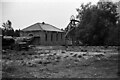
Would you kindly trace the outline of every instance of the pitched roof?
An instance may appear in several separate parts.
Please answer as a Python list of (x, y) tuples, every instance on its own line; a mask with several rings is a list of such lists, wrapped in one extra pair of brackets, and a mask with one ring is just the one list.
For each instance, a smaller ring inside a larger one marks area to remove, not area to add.
[(47, 24), (43, 22), (44, 23), (37, 23), (23, 29), (21, 30), (24, 31), (34, 31), (39, 30), (44, 31), (42, 30), (47, 31), (51, 31), (62, 32), (64, 31), (60, 29), (53, 26), (49, 24)]

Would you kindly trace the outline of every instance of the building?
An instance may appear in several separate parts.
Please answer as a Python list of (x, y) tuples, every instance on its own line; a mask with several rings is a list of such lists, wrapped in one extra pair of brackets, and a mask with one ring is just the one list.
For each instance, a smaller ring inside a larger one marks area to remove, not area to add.
[(20, 35), (22, 37), (26, 37), (33, 36), (34, 38), (34, 40), (32, 42), (33, 45), (64, 45), (65, 44), (64, 31), (49, 24), (47, 24), (43, 22), (44, 23), (37, 23), (25, 28), (21, 30)]
[(2, 29), (0, 27), (0, 53), (2, 53)]
[[(0, 27), (0, 62), (2, 59), (2, 29)], [(0, 69), (2, 69), (2, 65), (0, 65)], [(0, 74), (0, 78), (2, 78), (2, 74)]]

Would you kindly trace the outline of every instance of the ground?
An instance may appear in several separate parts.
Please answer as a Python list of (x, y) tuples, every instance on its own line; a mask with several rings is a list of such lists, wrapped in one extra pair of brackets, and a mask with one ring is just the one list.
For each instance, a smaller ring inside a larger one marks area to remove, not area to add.
[(6, 50), (2, 55), (2, 61), (1, 59), (2, 67), (2, 78), (118, 78), (118, 54), (117, 47), (112, 47), (106, 48), (98, 46), (92, 47), (94, 46), (85, 47), (82, 46), (78, 47), (73, 47), (75, 48), (69, 47), (71, 48), (66, 49), (62, 47), (52, 49), (51, 47), (46, 49), (45, 48), (37, 47), (32, 48), (27, 51), (22, 51)]

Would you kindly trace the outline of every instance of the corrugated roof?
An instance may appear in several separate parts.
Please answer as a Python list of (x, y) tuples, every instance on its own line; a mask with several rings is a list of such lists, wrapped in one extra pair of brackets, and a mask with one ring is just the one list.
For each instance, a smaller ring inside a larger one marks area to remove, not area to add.
[(60, 32), (64, 32), (62, 30), (53, 26), (49, 24), (43, 23), (37, 23), (35, 24), (34, 24), (26, 28), (22, 29), (22, 31), (34, 31), (39, 30), (44, 31), (42, 30), (49, 31), (53, 31)]

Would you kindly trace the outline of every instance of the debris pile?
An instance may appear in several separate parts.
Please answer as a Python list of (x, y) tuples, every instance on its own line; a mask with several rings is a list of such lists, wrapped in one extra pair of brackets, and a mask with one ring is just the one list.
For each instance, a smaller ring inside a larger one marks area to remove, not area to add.
[[(1, 62), (3, 63), (2, 66), (4, 67), (3, 72), (6, 71), (9, 73), (12, 73), (8, 70), (14, 71), (13, 72), (17, 70), (16, 67), (14, 70), (12, 67), (16, 66), (20, 68), (21, 65), (21, 67), (34, 68), (39, 68), (39, 70), (37, 71), (44, 72), (46, 70), (52, 74), (50, 75), (57, 75), (54, 73), (58, 73), (56, 68), (54, 67), (59, 66), (61, 70), (62, 69), (66, 69), (64, 68), (70, 69), (72, 67), (76, 67), (76, 65), (82, 66), (86, 67), (91, 65), (94, 61), (99, 61), (105, 59), (106, 59), (111, 56), (107, 54), (109, 54), (112, 51), (108, 50), (100, 49), (98, 50), (94, 48), (90, 51), (89, 47), (80, 47), (76, 49), (70, 48), (66, 49), (68, 50), (62, 49), (37, 49), (35, 48), (28, 51), (18, 51), (20, 52), (12, 50), (11, 51), (9, 50), (4, 51), (4, 53), (3, 53)], [(11, 68), (10, 69), (5, 67), (3, 66), (7, 66)], [(39, 74), (38, 76), (36, 71), (35, 73), (37, 74), (35, 76), (39, 77)], [(55, 72), (53, 72), (52, 68), (53, 68)], [(13, 66), (8, 66), (11, 65)], [(31, 72), (30, 74), (32, 74)]]

